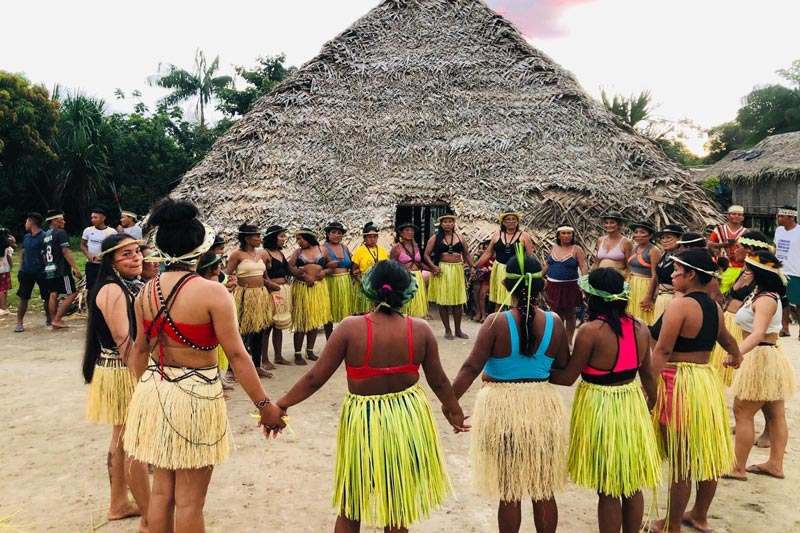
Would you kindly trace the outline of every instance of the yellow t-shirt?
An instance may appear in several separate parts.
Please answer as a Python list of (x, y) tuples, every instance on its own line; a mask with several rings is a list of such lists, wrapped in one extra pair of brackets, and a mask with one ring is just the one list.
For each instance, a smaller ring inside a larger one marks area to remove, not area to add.
[[(388, 259), (388, 253), (383, 247), (379, 245), (374, 249), (369, 249), (362, 243), (353, 253), (351, 259), (354, 263), (358, 265), (362, 274), (365, 273), (374, 266), (376, 262)], [(377, 254), (377, 261), (376, 260), (376, 252)]]

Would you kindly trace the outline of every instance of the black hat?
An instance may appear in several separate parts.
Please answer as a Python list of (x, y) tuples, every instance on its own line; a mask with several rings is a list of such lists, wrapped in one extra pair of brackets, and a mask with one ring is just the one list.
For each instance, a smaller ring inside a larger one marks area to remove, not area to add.
[(638, 221), (628, 225), (629, 229), (632, 230), (639, 228), (643, 229), (647, 231), (652, 235), (655, 234), (656, 231), (653, 225), (648, 221)]
[(325, 226), (324, 230), (326, 235), (332, 230), (338, 230), (342, 232), (342, 234), (346, 234), (347, 230), (340, 221), (331, 221)]
[(604, 213), (603, 213), (601, 217), (601, 219), (611, 219), (616, 220), (620, 222), (625, 222), (625, 218), (620, 212), (616, 211), (608, 211)]
[(675, 235), (676, 237), (680, 237), (684, 234), (684, 230), (681, 225), (676, 224), (669, 224), (664, 226), (661, 230), (655, 233), (655, 237), (660, 237), (663, 235), (668, 234)]
[(307, 235), (312, 237), (316, 240), (317, 236), (313, 229), (310, 228), (306, 226), (302, 226), (297, 230), (292, 233), (295, 237), (299, 235)]
[(363, 227), (362, 232), (362, 236), (371, 235), (379, 235), (380, 231), (378, 227), (372, 222), (367, 222)]
[(399, 233), (400, 232), (406, 228), (410, 227), (414, 228), (415, 231), (418, 231), (420, 228), (416, 225), (409, 221), (407, 221), (400, 224), (400, 225), (396, 227), (396, 231)]
[(221, 245), (225, 245), (225, 241), (223, 237), (222, 237), (218, 234), (216, 234), (213, 241), (212, 248), (215, 248)]
[(245, 223), (239, 226), (238, 231), (238, 235), (260, 235), (260, 229), (256, 226)]
[(270, 225), (266, 230), (263, 236), (266, 237), (270, 235), (277, 234), (288, 231), (288, 229), (282, 226), (278, 225)]

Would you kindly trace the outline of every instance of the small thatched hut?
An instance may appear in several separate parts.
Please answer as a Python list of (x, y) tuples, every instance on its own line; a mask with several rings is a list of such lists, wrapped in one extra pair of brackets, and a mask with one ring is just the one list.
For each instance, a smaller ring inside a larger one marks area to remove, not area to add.
[(541, 245), (562, 222), (575, 226), (584, 240), (600, 232), (599, 215), (612, 208), (633, 219), (648, 218), (658, 225), (675, 221), (690, 227), (705, 227), (717, 214), (700, 189), (654, 145), (623, 124), (583, 90), (573, 76), (529, 44), (511, 24), (478, 0), (385, 0), (324, 47), (319, 54), (261, 100), (219, 140), (204, 160), (186, 175), (175, 194), (196, 201), (212, 224), (231, 233), (241, 221), (321, 227), (333, 217), (355, 230), (370, 220), (386, 228), (411, 218), (429, 232), (432, 219), (447, 206), (460, 215), (460, 232), (475, 240), (497, 228), (496, 215), (510, 207), (523, 213), (523, 222)]
[(718, 162), (699, 174), (698, 178), (702, 180), (716, 176), (724, 186), (730, 187), (732, 203), (744, 206), (747, 217), (745, 221), (746, 226), (764, 230), (770, 234), (774, 232), (777, 208), (784, 205), (796, 205), (798, 197), (798, 186), (800, 182), (800, 132), (793, 132), (768, 137), (749, 150), (733, 150)]

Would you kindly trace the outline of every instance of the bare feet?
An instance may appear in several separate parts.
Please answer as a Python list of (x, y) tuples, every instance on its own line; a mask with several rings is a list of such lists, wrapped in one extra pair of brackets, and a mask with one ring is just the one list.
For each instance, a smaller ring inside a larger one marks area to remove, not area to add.
[(755, 445), (760, 448), (769, 448), (771, 445), (771, 443), (769, 435), (765, 435), (763, 432), (755, 441)]
[(712, 533), (712, 530), (708, 526), (708, 522), (703, 522), (696, 520), (690, 511), (684, 514), (682, 521), (683, 524), (689, 526), (694, 529), (702, 533)]
[(433, 318), (430, 314), (426, 314), (424, 318), (424, 320), (431, 321), (429, 320), (433, 320)]
[(237, 383), (238, 382), (236, 378), (234, 373), (232, 371), (228, 370), (225, 377), (226, 381), (233, 383)]
[(745, 475), (740, 475), (732, 473), (728, 473), (730, 474), (724, 474), (720, 477), (723, 479), (730, 480), (743, 481), (747, 481), (747, 476)]
[(454, 338), (452, 332), (447, 331), (445, 334), (444, 338), (448, 340), (453, 340)]
[(267, 371), (260, 367), (259, 366), (256, 370), (259, 377), (264, 378), (272, 378), (273, 374), (272, 373)]
[(307, 350), (306, 352), (306, 356), (308, 360), (312, 361), (316, 361), (320, 358), (317, 356), (316, 356), (312, 350)]
[(53, 330), (64, 329), (69, 328), (69, 324), (68, 326), (64, 321), (53, 321), (51, 324)]
[(460, 331), (456, 333), (456, 337), (463, 339), (468, 339), (469, 337), (467, 334), (462, 331)]
[(746, 471), (753, 474), (767, 476), (779, 479), (784, 479), (785, 476), (782, 470), (777, 469), (768, 463), (764, 463), (760, 464), (755, 464), (747, 467)]
[(234, 389), (234, 387), (230, 385), (223, 383), (222, 387), (223, 391), (233, 391)]
[(266, 370), (275, 370), (276, 368), (276, 366), (272, 363), (267, 360), (261, 363), (263, 364), (260, 366)]
[(307, 362), (303, 359), (302, 354), (298, 352), (299, 353), (295, 353), (294, 360), (294, 364), (296, 365), (303, 366), (307, 365)]
[(275, 360), (275, 364), (280, 365), (292, 365), (292, 363), (282, 357), (276, 357)]
[(665, 520), (661, 519), (663, 520), (658, 520), (649, 522), (642, 525), (642, 530), (648, 533), (663, 533), (665, 530)]
[(118, 520), (141, 515), (141, 512), (139, 508), (135, 503), (131, 502), (127, 502), (127, 504), (119, 509), (110, 509), (107, 517), (109, 521)]

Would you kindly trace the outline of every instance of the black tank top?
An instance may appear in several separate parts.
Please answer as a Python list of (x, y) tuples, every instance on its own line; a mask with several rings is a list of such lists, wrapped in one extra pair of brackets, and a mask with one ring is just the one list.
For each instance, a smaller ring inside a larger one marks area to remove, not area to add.
[[(102, 312), (97, 305), (96, 298), (92, 298), (90, 308), (90, 316), (101, 347), (109, 350), (116, 351), (117, 347), (113, 336)], [(127, 302), (129, 319), (129, 324), (131, 332), (131, 337), (135, 340), (136, 328), (136, 323), (133, 308), (133, 296), (132, 298), (123, 286), (122, 290)], [(95, 294), (99, 293), (100, 289), (104, 286), (110, 284), (118, 284), (113, 281), (105, 278), (96, 289)]]
[(754, 281), (749, 284), (738, 289), (731, 288), (728, 293), (729, 299), (731, 300), (744, 301), (747, 297), (753, 291), (755, 283)]
[[(716, 342), (719, 329), (719, 323), (718, 304), (704, 292), (696, 291), (684, 295), (683, 298), (690, 298), (696, 301), (700, 305), (703, 318), (701, 328), (695, 338), (677, 337), (673, 348), (673, 352), (682, 353), (702, 351), (712, 351)], [(651, 335), (656, 341), (659, 338), (662, 326), (663, 314), (650, 328)]]
[[(461, 241), (455, 242), (451, 245), (443, 239), (437, 239), (435, 242), (433, 251), (436, 256), (440, 256), (445, 253), (461, 254), (463, 251), (463, 245)], [(455, 236), (454, 235), (450, 237), (454, 240)]]
[(515, 235), (511, 237), (511, 240), (506, 243), (502, 242), (504, 238), (508, 238), (506, 232), (501, 232), (498, 240), (493, 247), (493, 249), (495, 256), (495, 261), (505, 265), (515, 254), (515, 244), (521, 239), (522, 232), (518, 231)]
[(286, 278), (289, 272), (288, 269), (288, 263), (285, 257), (281, 251), (281, 259), (280, 261), (273, 257), (271, 263), (271, 268), (267, 270), (267, 274), (270, 279), (277, 279)]
[(671, 254), (668, 252), (665, 253), (657, 264), (656, 267), (656, 273), (659, 284), (672, 285), (672, 281), (671, 277), (674, 270), (674, 263)]

